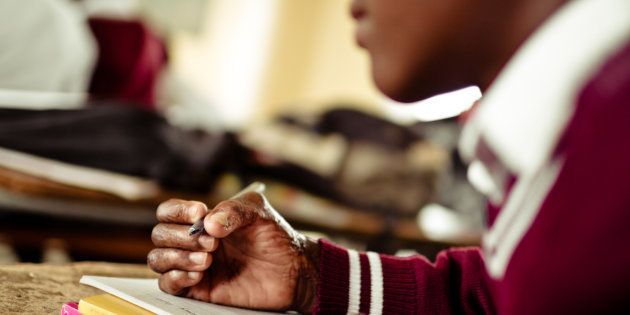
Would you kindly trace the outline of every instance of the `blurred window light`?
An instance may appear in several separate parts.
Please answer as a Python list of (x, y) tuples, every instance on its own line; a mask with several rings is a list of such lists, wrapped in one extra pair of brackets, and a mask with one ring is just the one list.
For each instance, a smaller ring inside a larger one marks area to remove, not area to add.
[(208, 4), (209, 16), (204, 31), (197, 37), (181, 34), (177, 38), (173, 52), (174, 66), (179, 77), (186, 78), (188, 84), (217, 106), (217, 112), (226, 128), (241, 128), (253, 114), (263, 82), (263, 74), (268, 57), (274, 28), (278, 1), (258, 1), (234, 0), (212, 2)]
[(445, 239), (454, 237), (463, 230), (463, 225), (453, 210), (447, 208), (439, 204), (431, 203), (422, 208), (417, 217), (418, 223), (422, 231), (424, 231), (427, 236), (433, 239)]
[(439, 204), (435, 203), (430, 203), (421, 208), (416, 218), (418, 226), (420, 229), (429, 240), (463, 245), (478, 244), (481, 240), (481, 230), (470, 221), (470, 217)]
[(475, 86), (472, 86), (442, 94), (437, 95), (421, 101), (409, 104), (403, 104), (390, 100), (385, 100), (385, 110), (387, 114), (391, 119), (400, 123), (412, 123), (418, 121), (426, 122), (440, 120), (459, 116), (462, 113), (470, 109), (476, 101), (482, 97), (481, 90)]

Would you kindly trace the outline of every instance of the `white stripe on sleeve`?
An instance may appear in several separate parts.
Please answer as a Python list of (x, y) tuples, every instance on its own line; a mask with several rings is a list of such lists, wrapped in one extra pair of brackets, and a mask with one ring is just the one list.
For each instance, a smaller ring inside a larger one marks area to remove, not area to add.
[(349, 298), (347, 314), (358, 314), (360, 305), (361, 277), (361, 268), (359, 256), (358, 252), (354, 250), (348, 250), (349, 262), (350, 267), (349, 270), (350, 281), (349, 282)]
[(383, 308), (383, 279), (381, 262), (380, 257), (377, 253), (371, 252), (367, 252), (368, 259), (370, 268), (371, 288), (371, 294), (369, 314), (382, 314)]

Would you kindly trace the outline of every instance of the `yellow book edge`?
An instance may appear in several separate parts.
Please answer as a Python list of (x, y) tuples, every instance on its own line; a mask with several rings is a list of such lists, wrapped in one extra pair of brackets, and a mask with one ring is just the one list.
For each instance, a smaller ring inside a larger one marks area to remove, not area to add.
[(78, 310), (83, 315), (150, 315), (154, 314), (141, 307), (109, 294), (101, 294), (84, 298), (80, 300)]

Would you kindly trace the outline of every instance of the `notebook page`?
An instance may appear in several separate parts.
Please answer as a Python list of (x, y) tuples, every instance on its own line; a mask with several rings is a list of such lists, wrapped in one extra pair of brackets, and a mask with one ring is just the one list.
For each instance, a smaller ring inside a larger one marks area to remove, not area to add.
[(174, 296), (163, 292), (159, 289), (157, 279), (118, 278), (114, 277), (88, 276), (84, 276), (80, 279), (80, 283), (95, 287), (139, 306), (151, 312), (161, 315), (195, 315), (216, 314), (239, 315), (272, 314), (272, 313), (242, 309), (218, 305), (186, 298)]

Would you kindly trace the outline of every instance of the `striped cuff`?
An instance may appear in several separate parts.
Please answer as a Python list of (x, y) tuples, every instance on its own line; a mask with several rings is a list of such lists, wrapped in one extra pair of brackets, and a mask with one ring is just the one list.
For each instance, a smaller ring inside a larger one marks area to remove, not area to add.
[(416, 300), (417, 296), (413, 266), (407, 260), (377, 254), (372, 252), (365, 253), (344, 249), (324, 240), (320, 240), (320, 279), (318, 291), (318, 302), (314, 309), (314, 313), (329, 314), (369, 314), (414, 313), (417, 306)]

